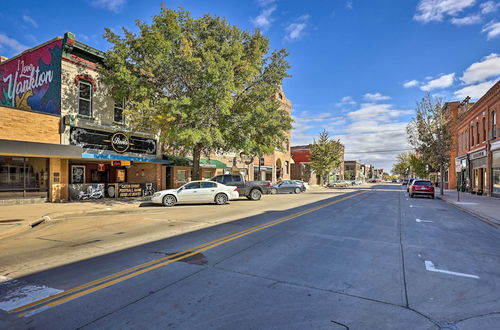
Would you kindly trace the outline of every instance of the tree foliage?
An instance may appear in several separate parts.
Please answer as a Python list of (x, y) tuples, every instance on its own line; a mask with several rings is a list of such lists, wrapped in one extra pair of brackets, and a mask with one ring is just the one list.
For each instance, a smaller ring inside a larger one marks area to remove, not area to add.
[(331, 171), (341, 166), (342, 162), (342, 155), (344, 150), (344, 146), (340, 142), (339, 140), (334, 140), (330, 138), (328, 133), (325, 129), (320, 135), (317, 141), (315, 140), (311, 147), (311, 167), (320, 177), (322, 181), (327, 174)]
[(425, 178), (428, 176), (427, 165), (423, 160), (423, 159), (416, 154), (411, 152), (406, 153), (402, 153), (397, 156), (397, 160), (392, 169), (393, 174), (406, 176), (410, 175), (414, 175), (420, 178)]
[(453, 144), (453, 135), (454, 121), (446, 106), (444, 106), (441, 99), (432, 97), (429, 93), (417, 103), (415, 116), (407, 126), (407, 131), (409, 143), (414, 147), (416, 152), (424, 162), (433, 168), (440, 169), (441, 175), (441, 194), (443, 194), (443, 183), (444, 173), (450, 162), (450, 155)]
[(154, 16), (150, 25), (140, 20), (135, 21), (139, 31), (136, 35), (123, 27), (123, 38), (107, 28), (104, 36), (112, 45), (106, 54), (103, 68), (101, 72), (104, 82), (109, 86), (115, 99), (127, 99), (125, 114), (134, 128), (156, 132), (169, 149), (193, 155), (193, 179), (198, 177), (200, 155), (214, 151), (227, 152), (240, 152), (250, 155), (269, 153), (282, 146), (287, 137), (287, 131), (291, 129), (291, 117), (280, 105), (275, 96), (280, 90), (283, 78), (288, 77), (287, 52), (283, 49), (269, 53), (269, 41), (258, 30), (253, 33), (249, 33), (229, 24), (225, 19), (208, 14), (196, 19), (183, 9), (174, 10), (163, 7), (158, 15)]

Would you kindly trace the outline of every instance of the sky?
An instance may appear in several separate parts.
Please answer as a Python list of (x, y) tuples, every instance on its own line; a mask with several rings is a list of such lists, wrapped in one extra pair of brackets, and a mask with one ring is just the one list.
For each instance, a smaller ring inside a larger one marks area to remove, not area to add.
[[(370, 164), (389, 172), (397, 154), (408, 150), (405, 128), (413, 116), (416, 103), (427, 93), (447, 101), (462, 101), (467, 95), (474, 99), (480, 98), (500, 77), (500, 0), (312, 0), (308, 1), (274, 0), (180, 0), (163, 2), (169, 8), (183, 7), (197, 17), (206, 13), (227, 18), (228, 22), (250, 32), (258, 28), (270, 39), (271, 49), (285, 48), (289, 52), (290, 72), (292, 76), (283, 82), (284, 93), (292, 102), (292, 115), (294, 122), (292, 145), (311, 144), (325, 128), (333, 138), (338, 139), (346, 146), (345, 159)], [(0, 55), (10, 57), (24, 50), (70, 31), (76, 35), (76, 39), (104, 51), (110, 46), (102, 37), (105, 27), (118, 32), (123, 26), (135, 32), (135, 20), (139, 19), (149, 23), (152, 16), (160, 12), (161, 0), (120, 0), (26, 1), (4, 0), (0, 9)]]

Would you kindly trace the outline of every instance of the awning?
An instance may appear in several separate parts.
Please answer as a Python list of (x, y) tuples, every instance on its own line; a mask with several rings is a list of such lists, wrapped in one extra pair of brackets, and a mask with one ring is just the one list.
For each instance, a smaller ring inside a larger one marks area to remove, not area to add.
[(28, 157), (32, 156), (35, 157), (41, 157), (74, 158), (80, 158), (84, 149), (78, 146), (32, 142), (9, 140), (0, 139), (0, 154), (5, 155), (14, 155)]
[(94, 159), (117, 160), (124, 160), (138, 162), (146, 162), (164, 164), (169, 165), (173, 163), (171, 161), (154, 158), (143, 157), (133, 156), (122, 155), (112, 154), (103, 154), (87, 153), (83, 153), (82, 152), (81, 157), (87, 159)]
[[(218, 160), (210, 159), (200, 158), (200, 167), (203, 168), (212, 168), (223, 169), (228, 167), (226, 164)], [(192, 157), (166, 156), (169, 160), (171, 165), (182, 166), (193, 166), (192, 159)]]

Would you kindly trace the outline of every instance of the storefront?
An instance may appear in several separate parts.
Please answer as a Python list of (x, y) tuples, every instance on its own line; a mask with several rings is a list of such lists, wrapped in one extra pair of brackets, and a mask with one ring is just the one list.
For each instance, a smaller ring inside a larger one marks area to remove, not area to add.
[[(168, 156), (168, 161), (170, 165), (166, 167), (166, 185), (167, 189), (174, 189), (179, 187), (192, 180), (193, 176), (192, 159), (191, 157)], [(216, 175), (224, 173), (227, 166), (226, 164), (218, 160), (202, 158), (200, 160), (200, 171), (199, 176), (201, 180), (208, 180)]]
[(470, 159), (471, 175), (471, 192), (480, 195), (487, 194), (488, 190), (487, 185), (487, 154), (486, 149), (482, 149), (474, 152), (469, 155)]
[(500, 197), (500, 141), (491, 144), (491, 172), (492, 196), (496, 197)]
[(469, 168), (469, 163), (466, 155), (462, 157), (457, 157), (455, 160), (455, 168), (457, 172), (456, 181), (457, 179), (457, 189), (460, 189), (462, 192), (469, 191), (470, 187)]
[(128, 135), (122, 132), (110, 132), (78, 127), (71, 127), (70, 144), (82, 147), (84, 151), (79, 159), (70, 159), (68, 166), (68, 175), (70, 179), (69, 190), (69, 200), (76, 200), (99, 199), (104, 197), (117, 198), (150, 196), (156, 191), (164, 188), (166, 177), (165, 165), (170, 163), (156, 157), (157, 143), (154, 139)]
[(266, 181), (272, 181), (273, 175), (273, 167), (269, 166), (265, 166), (261, 165), (260, 168), (258, 165), (254, 165), (253, 168), (254, 176), (254, 180), (257, 181), (265, 180)]

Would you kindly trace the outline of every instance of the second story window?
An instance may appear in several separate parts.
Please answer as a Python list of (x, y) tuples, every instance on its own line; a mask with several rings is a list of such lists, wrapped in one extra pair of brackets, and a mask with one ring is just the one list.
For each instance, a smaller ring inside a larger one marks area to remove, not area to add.
[(475, 144), (474, 141), (474, 125), (471, 125), (470, 133), (471, 139), (471, 143), (470, 147), (473, 148)]
[(487, 141), (486, 140), (486, 136), (487, 134), (486, 131), (487, 133), (486, 126), (486, 120), (484, 116), (482, 120), (483, 130), (483, 142)]
[(478, 145), (480, 142), (480, 137), (479, 126), (479, 122), (476, 122), (476, 130), (477, 139), (476, 141)]
[(469, 141), (468, 136), (468, 131), (466, 128), (465, 135), (466, 147), (466, 151), (468, 151), (469, 147), (469, 143), (468, 145)]
[(494, 110), (492, 113), (492, 138), (496, 138), (497, 137), (496, 130), (497, 126), (496, 125), (496, 113)]
[(81, 115), (91, 117), (92, 115), (92, 86), (89, 82), (81, 80), (80, 80), (78, 84), (79, 88), (79, 95), (78, 114)]
[(123, 109), (124, 105), (124, 101), (123, 100), (121, 101), (115, 101), (114, 106), (114, 122), (118, 123), (122, 123), (124, 122)]

